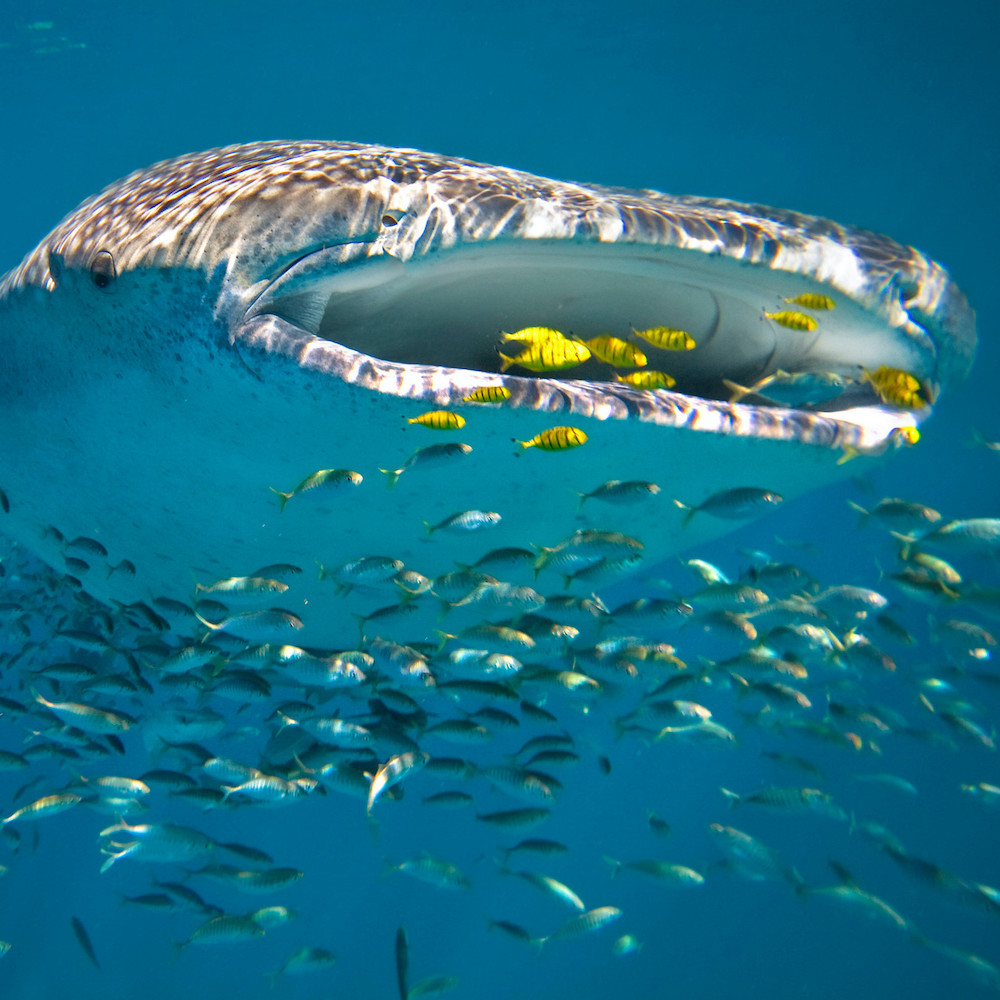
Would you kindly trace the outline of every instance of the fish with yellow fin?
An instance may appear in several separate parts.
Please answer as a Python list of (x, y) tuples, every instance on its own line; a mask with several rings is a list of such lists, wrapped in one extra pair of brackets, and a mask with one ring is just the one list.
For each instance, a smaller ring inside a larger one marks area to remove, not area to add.
[(815, 311), (820, 311), (831, 310), (836, 307), (836, 302), (829, 296), (818, 293), (804, 292), (794, 297), (786, 298), (784, 301), (789, 304), (799, 306), (803, 308)]
[(462, 398), (462, 402), (470, 403), (491, 404), (496, 404), (501, 403), (509, 399), (511, 395), (510, 390), (501, 385), (490, 385), (481, 387), (473, 391)]
[(415, 424), (435, 430), (453, 430), (460, 429), (465, 426), (466, 422), (465, 418), (458, 414), (445, 410), (427, 411), (416, 417), (407, 419), (407, 424)]
[(676, 380), (668, 374), (661, 371), (647, 369), (630, 373), (626, 375), (616, 375), (616, 380), (621, 383), (628, 384), (636, 388), (649, 390), (664, 389), (670, 389), (676, 385)]
[(921, 409), (933, 401), (932, 394), (928, 391), (926, 400), (919, 394), (925, 390), (919, 379), (909, 372), (887, 366), (881, 366), (873, 372), (863, 368), (864, 379), (871, 385), (882, 401), (889, 405), (909, 409)]
[(347, 485), (356, 486), (361, 484), (363, 477), (360, 473), (344, 469), (322, 469), (311, 474), (304, 479), (289, 492), (283, 492), (272, 487), (268, 488), (279, 497), (280, 510), (283, 511), (288, 501), (296, 496), (320, 490), (327, 492)]
[(764, 312), (765, 317), (788, 329), (809, 332), (818, 329), (818, 323), (816, 319), (803, 313), (789, 310), (782, 310), (774, 312)]
[(518, 366), (536, 372), (558, 371), (577, 366), (590, 358), (591, 352), (585, 344), (575, 341), (562, 339), (542, 341), (529, 345), (521, 352), (512, 358), (499, 351), (501, 362), (501, 372), (506, 372), (511, 366)]
[(587, 443), (588, 437), (585, 432), (577, 428), (566, 426), (559, 426), (543, 431), (527, 441), (514, 440), (524, 449), (535, 447), (545, 451), (562, 451), (574, 448)]
[(694, 338), (684, 330), (662, 326), (658, 326), (641, 330), (633, 328), (632, 333), (653, 346), (663, 350), (684, 351), (693, 349), (696, 345)]
[(551, 328), (537, 326), (539, 327), (527, 327), (513, 333), (502, 332), (501, 339), (506, 342), (515, 341), (524, 344), (537, 344), (556, 341), (564, 341), (568, 339), (561, 332)]
[(592, 355), (604, 363), (619, 367), (633, 367), (640, 368), (647, 364), (646, 355), (634, 345), (628, 342), (612, 336), (599, 336), (584, 342)]
[(872, 447), (859, 447), (851, 445), (844, 446), (843, 453), (836, 464), (841, 465), (860, 455), (875, 456), (882, 454), (890, 447), (898, 448), (912, 446), (918, 442), (920, 438), (919, 430), (914, 426), (895, 427), (887, 436), (885, 440)]
[(446, 444), (431, 445), (417, 450), (410, 457), (400, 468), (395, 470), (380, 468), (380, 471), (388, 477), (388, 488), (392, 488), (404, 472), (417, 468), (437, 467), (442, 464), (451, 462), (455, 458), (466, 456), (472, 452), (472, 447), (466, 444), (450, 442)]

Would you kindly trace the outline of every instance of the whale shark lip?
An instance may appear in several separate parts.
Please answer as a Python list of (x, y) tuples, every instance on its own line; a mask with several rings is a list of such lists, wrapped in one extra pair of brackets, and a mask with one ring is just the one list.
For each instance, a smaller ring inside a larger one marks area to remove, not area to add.
[[(761, 436), (788, 437), (840, 447), (855, 440), (869, 447), (896, 428), (926, 419), (930, 405), (916, 413), (885, 407), (861, 374), (885, 366), (905, 370), (930, 383), (935, 370), (937, 346), (921, 327), (917, 336), (890, 328), (881, 318), (841, 294), (834, 310), (818, 314), (816, 331), (790, 330), (766, 316), (803, 291), (829, 293), (821, 283), (723, 258), (660, 247), (535, 241), (469, 244), (403, 262), (388, 252), (343, 267), (343, 247), (313, 247), (283, 268), (255, 299), (236, 338), (279, 353), (309, 355), (309, 365), (378, 391), (452, 405), (478, 386), (503, 384), (511, 393), (510, 406), (619, 416)], [(517, 353), (501, 335), (530, 326), (547, 326), (581, 340), (608, 334), (625, 339), (635, 330), (664, 325), (684, 329), (697, 341), (692, 351), (665, 351), (632, 337), (648, 357), (648, 370), (664, 370), (677, 380), (674, 390), (641, 390), (615, 380), (617, 372), (595, 358), (558, 374), (501, 373), (501, 352)], [(841, 375), (846, 389), (820, 404), (797, 407), (746, 402), (731, 405), (732, 383), (749, 387), (777, 371)]]

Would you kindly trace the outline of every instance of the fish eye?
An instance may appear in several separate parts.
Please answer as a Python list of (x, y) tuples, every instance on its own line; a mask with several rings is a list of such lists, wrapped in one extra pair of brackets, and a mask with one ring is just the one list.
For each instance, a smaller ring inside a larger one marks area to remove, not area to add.
[(110, 290), (116, 279), (116, 268), (113, 256), (107, 251), (102, 250), (97, 253), (91, 262), (90, 267), (91, 279), (96, 287), (103, 290)]

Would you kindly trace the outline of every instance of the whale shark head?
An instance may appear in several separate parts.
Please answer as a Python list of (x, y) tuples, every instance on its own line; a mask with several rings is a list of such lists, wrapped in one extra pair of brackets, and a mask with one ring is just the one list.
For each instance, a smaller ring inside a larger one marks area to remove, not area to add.
[[(875, 456), (911, 440), (939, 394), (964, 378), (977, 341), (973, 312), (944, 269), (916, 251), (865, 231), (798, 214), (725, 201), (562, 183), (507, 169), (401, 149), (327, 142), (267, 142), (174, 159), (131, 175), (78, 207), (0, 285), (0, 381), (5, 531), (58, 566), (66, 559), (65, 539), (83, 536), (100, 541), (109, 557), (74, 561), (69, 570), (94, 597), (144, 601), (159, 595), (190, 600), (196, 587), (279, 563), (304, 569), (280, 602), (304, 621), (303, 643), (344, 648), (357, 640), (357, 623), (401, 596), (392, 585), (334, 587), (338, 567), (366, 557), (382, 557), (433, 578), (501, 547), (543, 551), (584, 530), (619, 531), (641, 541), (646, 563), (732, 526), (707, 512), (686, 525), (672, 498), (694, 507), (727, 490), (754, 487), (791, 497), (842, 475), (844, 456)], [(668, 373), (676, 384), (651, 390), (622, 380), (623, 370), (594, 357), (564, 371), (503, 363), (503, 332), (546, 327), (580, 342), (607, 335), (643, 346), (648, 369)], [(658, 484), (634, 507), (579, 500), (610, 480)], [(686, 331), (696, 347), (679, 352), (640, 341), (635, 332), (659, 327)], [(916, 403), (879, 392), (871, 373), (885, 369), (920, 385)], [(520, 445), (555, 427), (573, 427), (587, 443), (551, 450)], [(332, 469), (357, 473), (341, 488), (299, 489), (314, 472)], [(462, 427), (431, 428), (413, 419), (442, 408), (464, 418)], [(501, 515), (466, 531), (447, 520), (470, 510)], [(408, 636), (433, 628), (436, 610), (406, 617)], [(111, 571), (125, 558), (138, 572)], [(835, 388), (814, 396), (815, 381)]]

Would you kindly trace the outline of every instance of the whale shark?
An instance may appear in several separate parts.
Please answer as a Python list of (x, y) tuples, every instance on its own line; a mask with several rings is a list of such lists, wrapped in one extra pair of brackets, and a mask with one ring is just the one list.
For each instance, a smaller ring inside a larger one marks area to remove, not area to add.
[[(758, 488), (790, 500), (913, 440), (939, 398), (968, 374), (976, 347), (975, 313), (946, 271), (923, 254), (874, 233), (797, 213), (723, 200), (555, 181), (519, 171), (411, 150), (310, 140), (239, 145), (171, 159), (130, 175), (83, 203), (0, 281), (0, 488), (5, 498), (0, 530), (67, 573), (98, 600), (128, 602), (213, 596), (212, 582), (281, 567), (302, 570), (274, 603), (297, 617), (304, 646), (346, 649), (379, 611), (421, 606), (397, 589), (350, 576), (360, 560), (407, 568), (430, 580), (506, 548), (546, 553), (587, 532), (620, 533), (641, 543), (643, 566), (730, 529), (734, 522), (705, 510), (692, 518), (671, 501), (695, 508), (729, 490)], [(565, 371), (503, 365), (507, 334), (531, 327), (551, 328), (575, 343), (608, 336), (639, 344), (635, 331), (664, 328), (686, 331), (696, 346), (683, 352), (642, 344), (650, 369), (670, 373), (670, 388), (641, 388), (595, 357)], [(822, 377), (840, 387), (824, 399), (768, 397), (770, 380)], [(581, 497), (612, 481), (657, 484), (639, 503), (619, 506)], [(900, 373), (923, 387), (918, 406), (885, 397), (871, 375), (879, 371)], [(584, 443), (574, 448), (524, 447), (548, 431), (569, 426)], [(395, 625), (406, 638), (429, 634), (439, 622), (436, 607)], [(464, 418), (442, 428), (419, 423), (420, 415), (441, 409)], [(342, 470), (329, 489), (305, 488), (318, 470)], [(535, 565), (529, 581), (558, 589)], [(76, 537), (99, 543), (69, 557)], [(496, 516), (450, 520), (472, 512)]]

